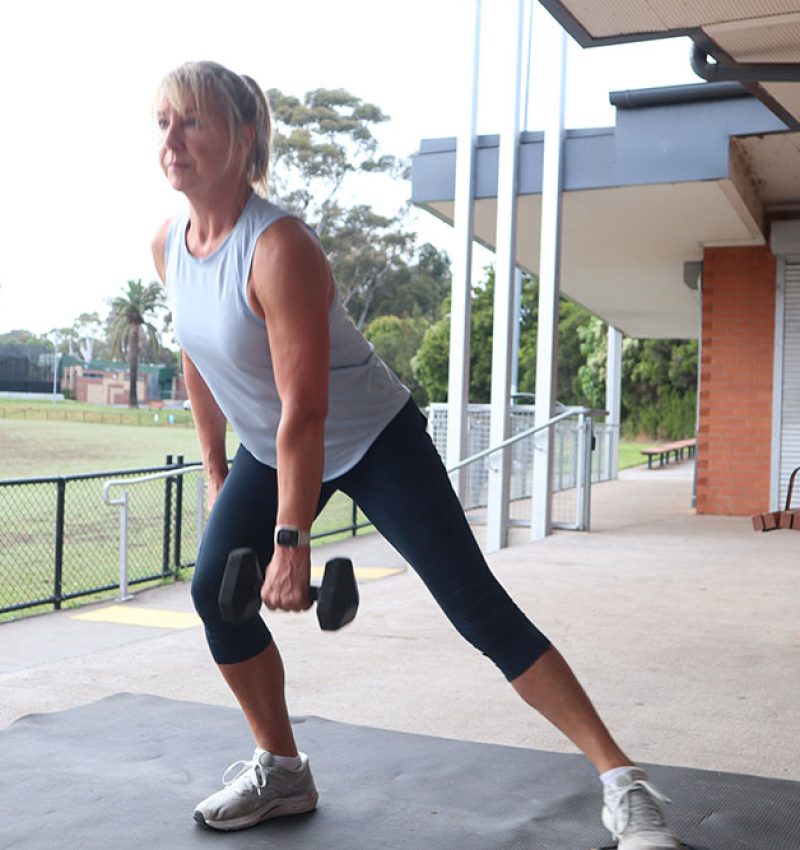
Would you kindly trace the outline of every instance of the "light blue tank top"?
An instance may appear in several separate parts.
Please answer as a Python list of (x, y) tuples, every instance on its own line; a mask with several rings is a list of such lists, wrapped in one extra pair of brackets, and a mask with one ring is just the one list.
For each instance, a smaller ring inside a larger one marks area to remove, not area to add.
[[(167, 295), (173, 318), (175, 339), (192, 360), (245, 447), (262, 463), (277, 468), (276, 436), (281, 406), (274, 379), (265, 323), (250, 308), (247, 298), (247, 285), (257, 240), (275, 221), (291, 214), (253, 193), (229, 236), (208, 258), (195, 258), (186, 248), (187, 215), (176, 219), (169, 228), (165, 251)], [(410, 392), (379, 358), (373, 347), (356, 328), (336, 294), (329, 311), (331, 354), (329, 381), (329, 409), (325, 429), (325, 463), (323, 480), (331, 480), (352, 468), (366, 452), (373, 441), (409, 399)]]

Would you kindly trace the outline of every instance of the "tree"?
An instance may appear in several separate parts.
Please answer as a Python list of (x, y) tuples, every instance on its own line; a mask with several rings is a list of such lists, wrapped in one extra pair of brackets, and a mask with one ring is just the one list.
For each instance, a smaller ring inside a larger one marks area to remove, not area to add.
[[(624, 432), (631, 436), (645, 435), (657, 439), (672, 439), (684, 437), (694, 433), (696, 420), (696, 388), (698, 372), (698, 348), (695, 340), (665, 340), (624, 338), (622, 354), (622, 389), (621, 410)], [(579, 330), (585, 361), (579, 372), (579, 379), (590, 404), (600, 407), (604, 406), (607, 354), (607, 326), (599, 318), (594, 318)]]
[(430, 323), (424, 316), (402, 317), (391, 315), (383, 315), (372, 320), (366, 329), (365, 336), (374, 346), (378, 354), (410, 389), (418, 404), (424, 406), (429, 402), (423, 385), (416, 380), (411, 364), (412, 359), (419, 348)]
[(328, 232), (328, 213), (335, 212), (335, 205), (330, 207), (348, 175), (359, 172), (363, 173), (386, 172), (397, 175), (402, 167), (393, 156), (377, 156), (378, 142), (373, 132), (374, 127), (389, 120), (380, 108), (341, 89), (320, 89), (306, 92), (302, 100), (272, 88), (267, 93), (275, 126), (272, 139), (271, 190), (280, 198), (282, 203), (315, 223), (321, 237)]
[[(490, 266), (485, 269), (485, 279), (472, 291), (470, 365), (470, 402), (490, 402), (491, 385), (494, 289), (495, 283), (494, 268)], [(584, 399), (576, 380), (579, 365), (583, 361), (576, 329), (590, 319), (590, 314), (578, 304), (562, 298), (560, 308), (557, 397), (564, 403), (582, 403)], [(449, 363), (449, 316), (447, 314), (428, 330), (413, 364), (416, 376), (433, 401), (446, 401)], [(520, 314), (520, 333), (518, 387), (519, 392), (535, 393), (538, 307), (538, 281), (529, 275), (523, 275)], [(449, 301), (445, 301), (445, 311), (449, 310)]]
[(348, 178), (359, 174), (381, 175), (393, 181), (407, 176), (407, 165), (391, 155), (380, 155), (374, 129), (389, 119), (378, 107), (340, 89), (315, 89), (300, 99), (273, 89), (267, 93), (275, 125), (272, 146), (271, 191), (280, 203), (313, 224), (331, 263), (343, 303), (359, 328), (364, 329), (372, 318), (383, 314), (412, 315), (419, 304), (422, 314), (434, 318), (448, 286), (449, 260), (433, 246), (416, 247), (416, 235), (405, 226), (403, 213), (382, 215), (366, 204), (342, 203), (342, 190)]
[(78, 342), (78, 348), (85, 365), (92, 360), (96, 345), (101, 341), (103, 330), (102, 322), (97, 312), (88, 313), (84, 312), (74, 319), (73, 330)]
[(129, 364), (129, 407), (138, 407), (137, 387), (139, 359), (143, 346), (160, 346), (159, 335), (153, 321), (164, 306), (162, 299), (163, 287), (155, 281), (145, 285), (140, 281), (129, 280), (122, 295), (118, 296), (111, 301), (111, 310), (108, 320), (108, 334), (112, 356), (126, 358)]
[[(486, 403), (490, 401), (491, 387), (491, 351), (494, 286), (494, 267), (486, 267), (484, 280), (472, 292), (471, 316), (470, 375), (469, 400), (474, 403)], [(447, 314), (429, 329), (413, 362), (415, 375), (432, 401), (446, 401), (448, 384), (450, 319), (448, 298), (444, 305)]]
[(67, 326), (59, 328), (52, 328), (46, 335), (53, 345), (56, 351), (74, 356), (77, 339), (72, 326)]
[(398, 270), (385, 285), (375, 293), (372, 303), (373, 315), (423, 316), (431, 323), (440, 318), (442, 302), (449, 296), (451, 284), (450, 260), (445, 253), (429, 243), (424, 243), (418, 248), (412, 261)]
[(378, 215), (367, 205), (358, 205), (348, 209), (336, 208), (336, 217), (329, 220), (326, 235), (321, 238), (340, 292), (342, 304), (350, 313), (360, 330), (364, 328), (371, 313), (371, 307), (377, 293), (408, 266), (405, 259), (414, 240), (413, 234), (396, 230), (396, 220)]

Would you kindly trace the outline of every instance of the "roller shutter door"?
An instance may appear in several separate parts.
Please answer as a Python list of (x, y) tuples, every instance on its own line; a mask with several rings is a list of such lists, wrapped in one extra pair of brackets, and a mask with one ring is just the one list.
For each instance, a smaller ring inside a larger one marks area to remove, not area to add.
[[(790, 473), (795, 467), (800, 466), (800, 262), (787, 262), (785, 268), (785, 285), (782, 381), (779, 503), (782, 508), (786, 495)], [(793, 506), (800, 508), (800, 482), (796, 481), (793, 497)]]

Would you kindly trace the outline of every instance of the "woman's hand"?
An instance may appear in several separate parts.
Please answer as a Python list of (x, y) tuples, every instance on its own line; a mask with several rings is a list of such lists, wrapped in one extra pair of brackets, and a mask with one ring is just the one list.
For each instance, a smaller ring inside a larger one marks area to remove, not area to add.
[(292, 548), (283, 546), (276, 546), (272, 559), (267, 568), (264, 582), (261, 589), (261, 599), (269, 610), (305, 611), (312, 605), (309, 597), (310, 575), (310, 546)]

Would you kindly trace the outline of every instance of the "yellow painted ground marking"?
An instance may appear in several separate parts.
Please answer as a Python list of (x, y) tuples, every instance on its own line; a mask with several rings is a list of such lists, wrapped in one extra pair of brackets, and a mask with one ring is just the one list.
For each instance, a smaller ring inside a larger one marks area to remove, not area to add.
[[(376, 580), (401, 573), (405, 571), (404, 567), (384, 568), (360, 567), (354, 567), (354, 571), (357, 581), (369, 581)], [(312, 579), (321, 579), (324, 571), (324, 567), (312, 567), (311, 573)]]
[(201, 621), (195, 613), (138, 607), (122, 604), (118, 604), (74, 615), (70, 619), (98, 622), (166, 629), (186, 629), (201, 625)]
[[(70, 619), (86, 621), (167, 629), (186, 629), (201, 625), (201, 621), (195, 613), (136, 607), (124, 604), (117, 604), (73, 615)], [(358, 567), (354, 569), (357, 581), (361, 582), (381, 579), (404, 572), (405, 568), (401, 567), (387, 568)], [(312, 567), (312, 579), (322, 579), (324, 567)]]

